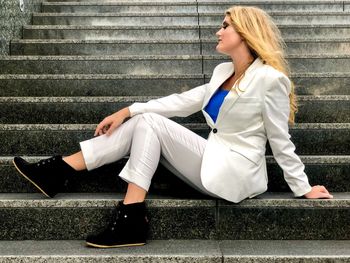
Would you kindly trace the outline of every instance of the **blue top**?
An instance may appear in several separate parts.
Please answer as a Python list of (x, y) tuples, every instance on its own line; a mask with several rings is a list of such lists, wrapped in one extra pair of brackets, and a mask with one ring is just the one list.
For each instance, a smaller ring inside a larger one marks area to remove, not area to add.
[(219, 110), (224, 99), (227, 94), (228, 94), (229, 90), (226, 90), (219, 88), (210, 99), (208, 104), (206, 105), (205, 110), (208, 113), (215, 123), (218, 115)]

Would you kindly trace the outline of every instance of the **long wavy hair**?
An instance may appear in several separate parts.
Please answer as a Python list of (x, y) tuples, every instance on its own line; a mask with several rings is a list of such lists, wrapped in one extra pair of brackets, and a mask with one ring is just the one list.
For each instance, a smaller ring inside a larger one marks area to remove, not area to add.
[[(274, 22), (270, 15), (260, 8), (253, 6), (244, 6), (236, 5), (225, 10), (225, 15), (229, 16), (233, 27), (237, 33), (241, 36), (246, 43), (250, 51), (254, 58), (259, 57), (261, 58), (264, 64), (267, 64), (282, 72), (287, 76), (290, 77), (290, 67), (285, 57), (286, 45), (282, 37), (279, 29)], [(295, 114), (298, 110), (297, 100), (295, 92), (295, 85), (291, 80), (291, 91), (289, 95), (290, 107), (290, 113), (288, 123), (294, 126)], [(237, 85), (244, 75), (244, 72), (237, 81)]]

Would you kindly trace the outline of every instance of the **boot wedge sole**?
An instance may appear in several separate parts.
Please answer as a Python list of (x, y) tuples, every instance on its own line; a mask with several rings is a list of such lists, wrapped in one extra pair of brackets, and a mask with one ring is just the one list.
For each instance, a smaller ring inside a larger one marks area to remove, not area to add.
[(111, 246), (105, 245), (100, 245), (88, 242), (86, 242), (87, 245), (99, 248), (115, 248), (119, 247), (134, 246), (139, 246), (147, 244), (145, 243), (133, 243), (129, 244), (113, 245), (109, 245)]
[(37, 188), (46, 196), (50, 198), (53, 198), (50, 196), (42, 189), (35, 183), (22, 172), (17, 166), (14, 160), (12, 161), (15, 167), (20, 174), (28, 180)]

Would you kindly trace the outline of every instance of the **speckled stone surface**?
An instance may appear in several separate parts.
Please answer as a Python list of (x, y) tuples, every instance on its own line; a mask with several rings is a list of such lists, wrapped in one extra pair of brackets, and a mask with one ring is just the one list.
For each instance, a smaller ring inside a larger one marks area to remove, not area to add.
[(85, 246), (85, 240), (39, 241), (0, 241), (0, 260), (5, 263), (20, 262), (72, 262), (76, 263), (85, 262), (131, 262), (140, 263), (157, 262), (195, 263), (199, 262), (204, 263), (215, 262), (219, 263), (228, 262), (289, 262), (293, 263), (326, 262), (349, 262), (349, 241), (319, 240), (314, 241), (304, 240), (262, 240), (222, 240), (218, 241), (212, 240), (149, 240), (144, 246), (126, 247), (107, 249), (97, 249)]
[[(350, 230), (347, 226), (350, 219), (350, 201), (349, 192), (346, 193), (334, 193), (334, 199), (316, 199), (296, 198), (290, 193), (265, 193), (254, 198), (246, 199), (239, 203), (233, 203), (225, 200), (208, 197), (199, 199), (187, 198), (176, 198), (164, 195), (149, 195), (146, 200), (150, 222), (149, 239), (253, 239), (257, 240), (266, 239), (314, 239), (318, 240), (329, 239), (345, 240), (350, 238)], [(88, 233), (101, 230), (109, 220), (111, 210), (116, 201), (123, 198), (122, 194), (107, 193), (99, 194), (89, 193), (59, 194), (54, 198), (48, 198), (41, 194), (0, 194), (0, 220), (3, 226), (0, 230), (0, 239), (7, 240), (42, 239), (83, 239)]]
[(178, 40), (193, 39), (198, 39), (199, 35), (199, 25), (176, 25), (168, 24), (160, 26), (147, 26), (140, 24), (136, 25), (104, 26), (93, 26), (85, 25), (81, 26), (77, 25), (23, 25), (23, 39), (83, 39), (87, 40), (100, 39), (105, 39), (109, 40), (116, 39), (116, 40), (121, 39), (137, 40), (142, 39), (169, 39), (169, 38)]
[[(70, 97), (4, 97), (0, 98), (0, 122), (9, 124), (14, 123), (96, 123), (100, 122), (102, 116), (106, 116), (118, 110), (128, 106), (136, 101), (142, 102), (146, 102), (151, 99), (160, 97), (158, 96), (123, 96), (119, 95), (111, 97), (102, 96)], [(299, 110), (294, 120), (298, 123), (350, 123), (350, 96), (344, 95), (303, 96), (298, 96), (299, 102)], [(175, 117), (177, 122), (192, 122), (205, 123), (205, 119), (202, 112), (199, 111), (185, 118)]]
[(149, 75), (105, 74), (76, 74), (39, 75), (35, 74), (31, 75), (13, 74), (15, 75), (0, 75), (0, 94), (3, 96), (52, 96), (56, 97), (65, 96), (157, 96), (164, 96), (176, 92), (182, 92), (204, 84), (204, 74), (188, 74)]
[(0, 74), (134, 74), (145, 75), (162, 73), (163, 74), (198, 74), (202, 73), (202, 56), (198, 55), (153, 55), (137, 56), (107, 55), (103, 56), (98, 56), (6, 56), (0, 57)]
[(223, 262), (231, 263), (235, 262), (250, 263), (266, 262), (267, 263), (273, 262), (284, 263), (295, 263), (326, 262), (349, 262), (350, 258), (350, 240), (319, 240), (315, 241), (309, 240), (233, 240), (223, 240), (219, 242), (218, 240), (220, 249), (223, 255)]
[(18, 38), (22, 38), (22, 26), (24, 25), (31, 24), (31, 17), (33, 12), (40, 12), (40, 5), (43, 0), (23, 0), (24, 4), (24, 8), (23, 13), (20, 9), (19, 1), (15, 0), (0, 0), (0, 54), (5, 55), (10, 55), (9, 44), (11, 39)]
[[(305, 166), (305, 171), (311, 185), (324, 185), (331, 193), (336, 192), (346, 192), (350, 191), (350, 186), (348, 182), (348, 176), (350, 172), (350, 156), (329, 155), (323, 156), (306, 156), (302, 155), (300, 157)], [(65, 188), (61, 189), (61, 192), (88, 192), (92, 193), (111, 192), (125, 193), (127, 185), (118, 175), (120, 171), (124, 166), (129, 156), (126, 157), (118, 161), (100, 167), (90, 171), (81, 171), (79, 175), (69, 178), (68, 182)], [(201, 193), (191, 187), (162, 165), (162, 158), (153, 177), (149, 192), (152, 194), (167, 194), (172, 196), (187, 197), (192, 197), (201, 196)], [(0, 192), (7, 193), (35, 193), (39, 191), (19, 174), (12, 163), (13, 157), (0, 157)], [(290, 189), (283, 177), (283, 172), (272, 155), (266, 156), (268, 179), (268, 187), (267, 191), (278, 192), (290, 192)], [(35, 162), (50, 156), (21, 156), (26, 160), (30, 162)]]
[(46, 242), (40, 241), (4, 242), (0, 242), (0, 260), (5, 263), (16, 262), (16, 260), (24, 260), (20, 262), (72, 262), (76, 263), (85, 262), (89, 263), (96, 262), (118, 262), (125, 263), (129, 262), (142, 263), (151, 262), (160, 263), (164, 262), (185, 263), (208, 263), (212, 262), (217, 263), (222, 263), (222, 255), (219, 246), (215, 240), (197, 240), (149, 240), (144, 246), (124, 247), (109, 249), (98, 249), (85, 246), (85, 240), (80, 240), (74, 241), (70, 240), (58, 241), (50, 241)]
[[(78, 142), (92, 137), (97, 124), (40, 124), (4, 124), (0, 126), (0, 134), (4, 141), (0, 146), (0, 152), (4, 155), (13, 155), (17, 154), (24, 155), (48, 155), (52, 153), (74, 152), (80, 150)], [(302, 155), (333, 155), (331, 154), (345, 155), (349, 155), (349, 142), (350, 134), (349, 123), (299, 123), (290, 128), (291, 139), (296, 147), (296, 153)], [(209, 126), (205, 123), (182, 123), (184, 125), (204, 138), (207, 138), (210, 131)], [(266, 154), (271, 156), (272, 152), (268, 141), (266, 147)]]

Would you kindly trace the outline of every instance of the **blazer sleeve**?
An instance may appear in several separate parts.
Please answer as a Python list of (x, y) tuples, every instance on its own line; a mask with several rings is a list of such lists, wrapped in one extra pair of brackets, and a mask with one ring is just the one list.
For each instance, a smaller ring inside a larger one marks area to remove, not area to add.
[(264, 98), (262, 114), (266, 132), (273, 155), (278, 164), (282, 169), (284, 178), (293, 192), (295, 197), (303, 196), (305, 194), (311, 191), (312, 187), (309, 183), (308, 178), (304, 171), (305, 167), (298, 156), (295, 152), (295, 146), (291, 140), (290, 141), (291, 136), (289, 133), (288, 121), (290, 112), (289, 99), (289, 94), (291, 90), (291, 83), (289, 79), (285, 74), (281, 73), (278, 77), (274, 76), (272, 81), (266, 91)]
[(129, 106), (130, 118), (139, 113), (152, 112), (157, 113), (169, 118), (170, 117), (178, 116), (181, 117), (186, 117), (200, 110), (201, 110), (204, 97), (208, 84), (207, 83), (180, 93), (174, 93), (167, 96), (156, 99), (152, 99), (144, 103), (140, 102), (135, 102)]

